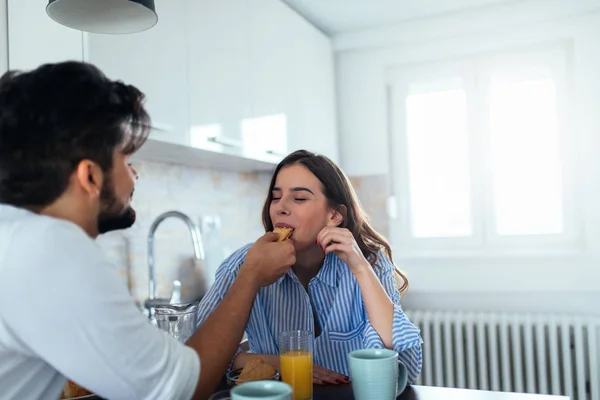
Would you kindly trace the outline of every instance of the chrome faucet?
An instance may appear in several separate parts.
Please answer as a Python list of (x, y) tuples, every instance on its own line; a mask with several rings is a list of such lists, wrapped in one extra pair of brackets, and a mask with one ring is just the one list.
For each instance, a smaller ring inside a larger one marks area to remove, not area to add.
[[(144, 304), (148, 308), (163, 303), (156, 298), (156, 275), (154, 253), (154, 239), (155, 233), (159, 225), (166, 219), (172, 217), (180, 219), (186, 223), (191, 235), (195, 259), (200, 260), (204, 259), (204, 251), (202, 243), (200, 230), (196, 224), (185, 214), (178, 211), (168, 211), (158, 216), (152, 224), (150, 228), (147, 240), (148, 248), (149, 285), (149, 297)], [(169, 299), (166, 299), (165, 304), (169, 304)], [(176, 286), (174, 290), (178, 289)]]

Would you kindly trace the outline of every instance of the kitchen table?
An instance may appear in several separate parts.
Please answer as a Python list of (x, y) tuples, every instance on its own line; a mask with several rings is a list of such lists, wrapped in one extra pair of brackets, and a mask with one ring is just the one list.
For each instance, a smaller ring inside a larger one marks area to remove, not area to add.
[[(409, 386), (401, 395), (397, 397), (397, 400), (568, 400), (569, 398), (565, 396), (558, 396), (531, 394), (512, 393), (462, 389), (422, 386)], [(351, 384), (341, 384), (339, 385), (314, 385), (313, 400), (354, 400)]]
[[(570, 398), (563, 396), (556, 396), (527, 394), (473, 390), (420, 386), (415, 385), (407, 388), (396, 400), (567, 400)], [(350, 384), (342, 384), (340, 385), (329, 385), (325, 386), (315, 385), (313, 393), (313, 400), (353, 400), (354, 398)]]
[[(419, 386), (409, 386), (396, 400), (568, 400), (570, 397), (560, 396), (500, 392), (460, 389)], [(338, 385), (314, 385), (313, 400), (354, 400), (351, 384), (342, 384)], [(101, 400), (98, 396), (86, 396), (84, 400)]]

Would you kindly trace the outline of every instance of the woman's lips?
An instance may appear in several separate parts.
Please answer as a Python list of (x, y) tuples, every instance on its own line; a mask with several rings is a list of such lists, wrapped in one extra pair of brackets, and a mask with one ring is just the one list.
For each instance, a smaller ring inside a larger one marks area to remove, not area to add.
[(293, 228), (291, 229), (295, 228), (290, 225), (285, 223), (277, 223), (273, 226), (279, 228)]

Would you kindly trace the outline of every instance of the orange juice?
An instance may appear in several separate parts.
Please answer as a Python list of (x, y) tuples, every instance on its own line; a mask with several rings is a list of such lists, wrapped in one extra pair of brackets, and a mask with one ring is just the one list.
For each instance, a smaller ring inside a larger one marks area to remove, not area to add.
[(312, 399), (313, 386), (312, 381), (313, 368), (312, 353), (304, 351), (291, 351), (280, 354), (280, 365), (282, 380), (292, 386), (293, 390), (293, 396), (294, 400), (308, 400)]

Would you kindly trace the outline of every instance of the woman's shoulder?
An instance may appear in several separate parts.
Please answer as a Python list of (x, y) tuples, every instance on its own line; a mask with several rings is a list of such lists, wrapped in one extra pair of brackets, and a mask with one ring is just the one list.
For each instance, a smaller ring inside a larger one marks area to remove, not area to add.
[(392, 272), (396, 269), (394, 264), (382, 249), (380, 249), (371, 257), (375, 257), (375, 261), (373, 265), (380, 268), (385, 272)]

